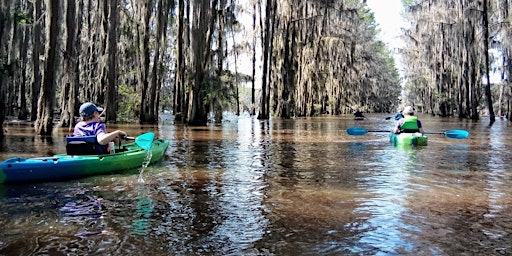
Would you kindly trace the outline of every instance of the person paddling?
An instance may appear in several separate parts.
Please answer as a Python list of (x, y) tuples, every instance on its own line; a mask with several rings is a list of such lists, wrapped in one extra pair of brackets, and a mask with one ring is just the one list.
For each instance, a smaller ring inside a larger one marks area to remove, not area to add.
[(358, 109), (354, 114), (355, 118), (364, 118), (364, 116), (362, 112)]
[(421, 121), (416, 117), (418, 116), (414, 116), (414, 110), (412, 106), (406, 106), (403, 110), (402, 114), (403, 112), (404, 117), (398, 120), (395, 127), (392, 131), (396, 134), (403, 133), (415, 133), (417, 132), (424, 133)]
[(79, 110), (82, 120), (75, 125), (74, 129), (73, 136), (96, 136), (96, 140), (99, 145), (98, 153), (107, 153), (111, 150), (108, 147), (108, 143), (112, 141), (119, 136), (127, 136), (126, 132), (121, 130), (116, 130), (112, 132), (107, 133), (105, 124), (100, 121), (100, 116), (103, 109), (90, 102), (87, 102), (82, 104)]

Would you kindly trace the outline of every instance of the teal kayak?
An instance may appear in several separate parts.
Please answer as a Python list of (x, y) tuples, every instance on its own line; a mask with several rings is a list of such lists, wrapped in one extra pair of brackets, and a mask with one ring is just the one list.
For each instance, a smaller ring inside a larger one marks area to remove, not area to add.
[(419, 133), (399, 133), (401, 134), (390, 133), (390, 141), (395, 145), (405, 145), (422, 146), (426, 146), (428, 142), (428, 138), (426, 135)]
[[(75, 155), (59, 154), (49, 157), (25, 158), (15, 157), (7, 159), (0, 163), (0, 183), (16, 183), (29, 182), (58, 181), (74, 179), (96, 175), (107, 174), (141, 167), (145, 159), (149, 152), (141, 147), (140, 143), (131, 142), (115, 148), (116, 153), (99, 155)], [(151, 158), (150, 163), (154, 163), (162, 158), (169, 144), (168, 140), (156, 139), (152, 143), (148, 149), (151, 150)]]

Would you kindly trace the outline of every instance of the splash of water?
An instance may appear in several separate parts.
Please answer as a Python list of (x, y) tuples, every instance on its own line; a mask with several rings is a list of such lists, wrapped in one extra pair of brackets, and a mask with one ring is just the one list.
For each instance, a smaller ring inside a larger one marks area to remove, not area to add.
[(143, 177), (142, 176), (143, 172), (147, 167), (150, 163), (152, 156), (152, 152), (151, 150), (147, 150), (147, 153), (140, 169), (140, 171), (139, 175), (138, 180), (140, 183), (144, 183)]

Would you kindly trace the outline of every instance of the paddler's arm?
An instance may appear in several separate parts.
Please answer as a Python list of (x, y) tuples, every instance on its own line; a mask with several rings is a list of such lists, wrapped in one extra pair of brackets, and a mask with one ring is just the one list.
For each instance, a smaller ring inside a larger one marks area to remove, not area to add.
[(125, 136), (127, 135), (126, 132), (125, 132), (121, 130), (115, 130), (115, 131), (108, 133), (99, 133), (97, 136), (97, 140), (99, 144), (104, 145), (108, 144), (111, 140), (112, 141), (119, 136)]

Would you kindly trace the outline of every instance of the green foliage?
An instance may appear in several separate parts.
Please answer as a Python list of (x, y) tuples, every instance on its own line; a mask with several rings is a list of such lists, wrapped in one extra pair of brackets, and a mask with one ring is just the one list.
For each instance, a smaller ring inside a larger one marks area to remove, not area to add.
[(220, 76), (211, 76), (204, 80), (202, 88), (205, 88), (205, 95), (203, 99), (204, 104), (210, 104), (214, 106), (220, 106), (223, 110), (227, 110), (236, 98), (236, 87), (234, 86), (235, 82), (235, 75), (228, 70), (224, 70), (224, 75)]
[(7, 59), (3, 57), (0, 57), (0, 74), (5, 75), (9, 72), (8, 71)]
[(168, 110), (172, 109), (173, 103), (173, 98), (172, 87), (170, 86), (163, 85), (160, 91), (160, 103), (159, 101), (160, 107), (164, 110)]
[(410, 6), (414, 4), (415, 4), (416, 0), (402, 0), (402, 5), (405, 6)]
[(141, 104), (139, 95), (135, 92), (134, 88), (124, 85), (118, 85), (118, 108), (117, 117), (118, 121), (123, 122), (130, 122), (138, 119), (140, 108), (140, 104)]
[(13, 17), (15, 21), (22, 25), (31, 24), (33, 24), (34, 20), (32, 16), (32, 12), (29, 12), (18, 10), (14, 12)]
[(5, 55), (4, 57), (0, 57), (0, 74), (2, 75), (13, 76), (15, 72), (15, 71), (19, 64), (19, 60), (15, 59), (8, 63), (7, 58)]

